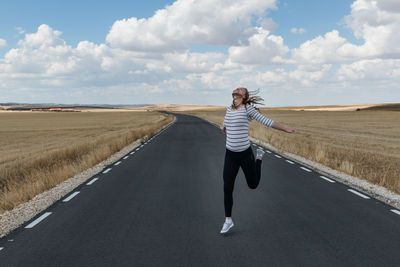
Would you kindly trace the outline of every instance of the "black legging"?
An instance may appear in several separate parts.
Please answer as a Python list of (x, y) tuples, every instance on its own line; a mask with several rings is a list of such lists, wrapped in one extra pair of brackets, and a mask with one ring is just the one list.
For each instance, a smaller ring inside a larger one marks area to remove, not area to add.
[(257, 188), (260, 180), (261, 174), (261, 160), (257, 160), (255, 161), (253, 152), (250, 146), (247, 150), (240, 152), (233, 152), (227, 149), (226, 150), (224, 168), (223, 172), (224, 186), (224, 195), (225, 217), (231, 217), (233, 202), (233, 192), (235, 180), (240, 166), (241, 167), (245, 175), (246, 180), (249, 188), (253, 189)]

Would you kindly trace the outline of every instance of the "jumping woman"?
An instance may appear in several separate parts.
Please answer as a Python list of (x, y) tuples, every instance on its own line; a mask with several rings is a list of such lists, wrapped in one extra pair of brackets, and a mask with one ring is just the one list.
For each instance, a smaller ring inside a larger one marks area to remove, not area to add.
[(251, 96), (246, 88), (236, 88), (232, 94), (233, 100), (232, 105), (227, 108), (225, 118), (221, 129), (226, 136), (226, 150), (223, 174), (224, 186), (224, 203), (226, 219), (221, 230), (221, 234), (227, 233), (234, 225), (231, 215), (233, 203), (233, 192), (235, 180), (240, 166), (245, 174), (246, 181), (250, 189), (256, 189), (260, 181), (262, 157), (265, 153), (261, 148), (257, 149), (256, 161), (250, 145), (248, 134), (249, 120), (254, 119), (266, 126), (289, 133), (297, 133), (297, 130), (288, 129), (282, 126), (261, 114), (255, 109), (254, 104), (260, 104), (264, 99), (252, 93)]

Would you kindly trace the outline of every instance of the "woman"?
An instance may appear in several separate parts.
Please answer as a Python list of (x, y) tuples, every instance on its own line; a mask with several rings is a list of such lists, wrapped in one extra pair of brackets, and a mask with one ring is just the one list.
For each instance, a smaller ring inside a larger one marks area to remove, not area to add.
[(236, 88), (232, 94), (233, 100), (232, 105), (227, 108), (226, 115), (221, 129), (226, 136), (226, 150), (223, 174), (224, 186), (224, 202), (226, 219), (221, 230), (221, 234), (227, 233), (234, 225), (231, 215), (232, 211), (234, 182), (240, 166), (244, 173), (249, 188), (254, 189), (258, 186), (261, 175), (261, 167), (262, 157), (264, 152), (261, 148), (257, 149), (257, 159), (254, 161), (254, 155), (252, 151), (248, 137), (248, 128), (250, 119), (254, 119), (266, 126), (289, 133), (297, 133), (297, 130), (288, 129), (282, 126), (261, 114), (254, 108), (253, 104), (261, 104), (262, 98), (252, 94), (251, 96), (246, 88)]

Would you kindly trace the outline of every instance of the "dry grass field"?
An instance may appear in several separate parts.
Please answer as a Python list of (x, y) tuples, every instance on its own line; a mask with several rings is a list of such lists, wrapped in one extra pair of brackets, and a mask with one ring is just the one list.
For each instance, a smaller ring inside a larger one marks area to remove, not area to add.
[(146, 135), (150, 137), (162, 127), (173, 120), (173, 116), (162, 114), (158, 112), (102, 112), (62, 113), (40, 112), (0, 112), (0, 119), (0, 213), (11, 209), (20, 203), (28, 201), (34, 196), (87, 169), (106, 159), (113, 154), (134, 141)]
[[(355, 111), (313, 111), (265, 110), (261, 109), (261, 113), (285, 126), (299, 130), (300, 134), (289, 134), (266, 127), (254, 121), (250, 122), (249, 135), (255, 138), (269, 143), (282, 151), (293, 153), (335, 169), (385, 187), (400, 194), (400, 113), (395, 111), (375, 111), (371, 110)], [(198, 116), (222, 125), (225, 114), (225, 108), (218, 111), (192, 111), (184, 113)]]

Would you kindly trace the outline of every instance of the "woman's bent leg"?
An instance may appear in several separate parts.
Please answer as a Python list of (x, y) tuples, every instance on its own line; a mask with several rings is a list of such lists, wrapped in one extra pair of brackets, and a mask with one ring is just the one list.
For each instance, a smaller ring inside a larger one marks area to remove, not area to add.
[(235, 161), (232, 153), (236, 153), (235, 152), (231, 152), (227, 150), (225, 156), (224, 168), (223, 172), (224, 188), (224, 198), (225, 216), (227, 217), (231, 217), (233, 202), (233, 192), (235, 180), (239, 169), (239, 164)]
[(243, 152), (240, 162), (240, 165), (245, 175), (246, 181), (250, 189), (256, 189), (260, 181), (261, 175), (261, 165), (262, 161), (258, 159), (256, 160), (255, 160), (253, 152), (250, 146), (246, 151)]

